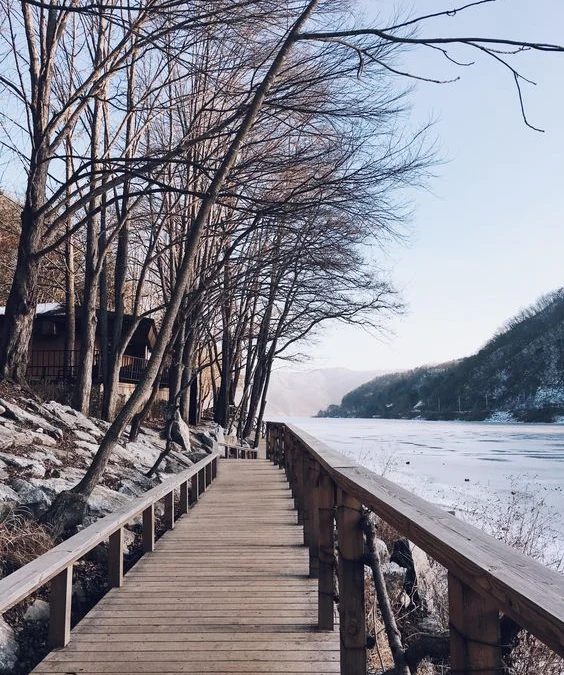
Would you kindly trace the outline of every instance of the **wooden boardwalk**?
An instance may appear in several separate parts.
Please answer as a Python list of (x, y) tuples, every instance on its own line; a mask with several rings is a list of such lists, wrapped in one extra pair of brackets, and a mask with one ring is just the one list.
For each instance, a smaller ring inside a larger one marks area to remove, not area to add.
[(112, 589), (72, 632), (70, 645), (53, 652), (35, 668), (34, 673), (137, 673), (141, 674), (182, 673), (206, 674), (259, 673), (266, 675), (273, 673), (322, 675), (339, 672), (339, 633), (317, 631), (317, 581), (308, 577), (308, 551), (303, 545), (302, 528), (296, 525), (296, 514), (284, 474), (269, 462), (260, 459), (247, 461), (225, 460), (220, 462), (217, 480), (190, 512), (159, 540), (155, 552), (145, 555), (126, 576), (123, 588)]

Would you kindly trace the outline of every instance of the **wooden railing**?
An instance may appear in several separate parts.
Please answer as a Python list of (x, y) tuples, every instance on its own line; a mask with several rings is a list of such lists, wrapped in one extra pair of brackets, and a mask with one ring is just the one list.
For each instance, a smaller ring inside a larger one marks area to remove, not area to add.
[(303, 523), (305, 544), (309, 547), (310, 575), (318, 578), (318, 625), (321, 630), (333, 630), (335, 522), (337, 532), (341, 668), (342, 675), (366, 675), (366, 651), (364, 585), (364, 545), (361, 518), (362, 507), (369, 509), (418, 546), (448, 570), (448, 590), (451, 661), (451, 672), (459, 674), (497, 675), (502, 671), (500, 635), (500, 612), (510, 617), (560, 655), (564, 657), (564, 577), (347, 458), (293, 425), (267, 423), (267, 457), (286, 472), (295, 499), (299, 523)]
[(73, 564), (98, 545), (108, 540), (108, 578), (110, 587), (121, 587), (124, 581), (123, 558), (123, 527), (142, 514), (142, 535), (143, 553), (153, 552), (155, 545), (155, 502), (164, 499), (164, 522), (167, 529), (173, 529), (175, 520), (175, 490), (179, 489), (179, 506), (180, 514), (188, 513), (190, 492), (192, 502), (196, 501), (216, 477), (219, 453), (214, 452), (193, 466), (158, 485), (111, 514), (104, 517), (0, 581), (0, 615), (50, 581), (49, 647), (54, 648), (66, 646), (70, 638), (72, 579)]

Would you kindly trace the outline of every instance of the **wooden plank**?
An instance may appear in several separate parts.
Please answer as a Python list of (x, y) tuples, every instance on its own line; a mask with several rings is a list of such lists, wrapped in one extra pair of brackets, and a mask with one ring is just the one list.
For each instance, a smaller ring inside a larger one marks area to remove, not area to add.
[(174, 500), (175, 496), (174, 490), (173, 490), (164, 496), (164, 522), (165, 526), (168, 530), (172, 530), (175, 525)]

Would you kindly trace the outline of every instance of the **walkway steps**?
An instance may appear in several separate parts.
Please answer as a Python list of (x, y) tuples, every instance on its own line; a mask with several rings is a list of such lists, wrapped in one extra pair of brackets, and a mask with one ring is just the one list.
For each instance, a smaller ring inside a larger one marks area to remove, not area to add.
[(78, 674), (102, 673), (145, 674), (190, 673), (196, 674), (271, 673), (326, 675), (339, 672), (339, 633), (317, 631), (317, 581), (308, 578), (308, 556), (284, 474), (266, 460), (245, 461), (226, 460), (220, 461), (217, 480), (197, 505), (158, 541), (155, 553), (145, 555), (128, 574), (123, 588), (111, 590), (72, 632), (70, 644), (66, 648), (52, 652), (33, 673)]

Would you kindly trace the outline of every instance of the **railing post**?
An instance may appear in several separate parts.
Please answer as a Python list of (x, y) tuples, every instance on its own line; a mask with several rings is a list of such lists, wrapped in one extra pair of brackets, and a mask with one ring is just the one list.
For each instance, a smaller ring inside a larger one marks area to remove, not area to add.
[(320, 469), (318, 492), (319, 545), (318, 602), (318, 626), (320, 630), (334, 630), (334, 599), (335, 595), (334, 572), (334, 549), (335, 543), (334, 539), (335, 531), (334, 523), (335, 515), (335, 486), (329, 475), (324, 471)]
[(499, 675), (502, 669), (502, 657), (500, 639), (500, 625), (499, 612), (495, 604), (488, 598), (477, 593), (449, 572), (448, 581), (451, 669), (453, 673), (462, 674)]
[(218, 459), (219, 458), (215, 457), (212, 459), (211, 468), (211, 473), (212, 481), (216, 479), (217, 477), (218, 463)]
[(154, 504), (152, 504), (143, 510), (142, 521), (142, 533), (143, 553), (154, 552), (155, 542), (155, 527)]
[(68, 644), (70, 637), (71, 613), (72, 587), (72, 576), (73, 566), (70, 565), (51, 580), (50, 595), (50, 611), (48, 635), (48, 643), (50, 648), (54, 649), (63, 647)]
[(319, 572), (319, 490), (320, 467), (317, 461), (309, 456), (308, 467), (309, 482), (308, 499), (308, 510), (310, 527), (309, 538), (309, 576), (317, 579)]
[(199, 470), (198, 475), (198, 482), (199, 496), (200, 496), (205, 492), (206, 488), (205, 472), (205, 468)]
[(364, 539), (361, 524), (361, 502), (338, 488), (337, 505), (338, 567), (340, 634), (340, 675), (366, 675), (366, 640), (364, 590)]
[(304, 537), (303, 541), (305, 546), (310, 546), (311, 540), (311, 524), (310, 501), (312, 486), (310, 481), (311, 477), (309, 468), (310, 458), (307, 452), (301, 447), (299, 460), (301, 479), (301, 501), (303, 513), (303, 533)]
[(174, 529), (174, 489), (164, 497), (164, 521), (166, 529)]
[(297, 511), (297, 521), (298, 525), (302, 525), (304, 522), (304, 506), (303, 499), (304, 491), (303, 458), (303, 450), (301, 449), (296, 441), (292, 441), (294, 458), (295, 476), (296, 480), (295, 481), (295, 503)]
[(191, 499), (192, 503), (198, 502), (199, 497), (199, 482), (198, 478), (200, 473), (197, 473), (192, 476), (191, 481)]
[(209, 487), (212, 481), (212, 475), (211, 462), (204, 467), (205, 471), (205, 480), (206, 488)]
[(119, 527), (109, 538), (108, 565), (108, 571), (109, 587), (112, 588), (116, 587), (118, 588), (123, 585), (123, 527)]
[(179, 510), (181, 515), (186, 514), (188, 511), (189, 506), (188, 491), (188, 482), (186, 481), (180, 484), (180, 489)]

